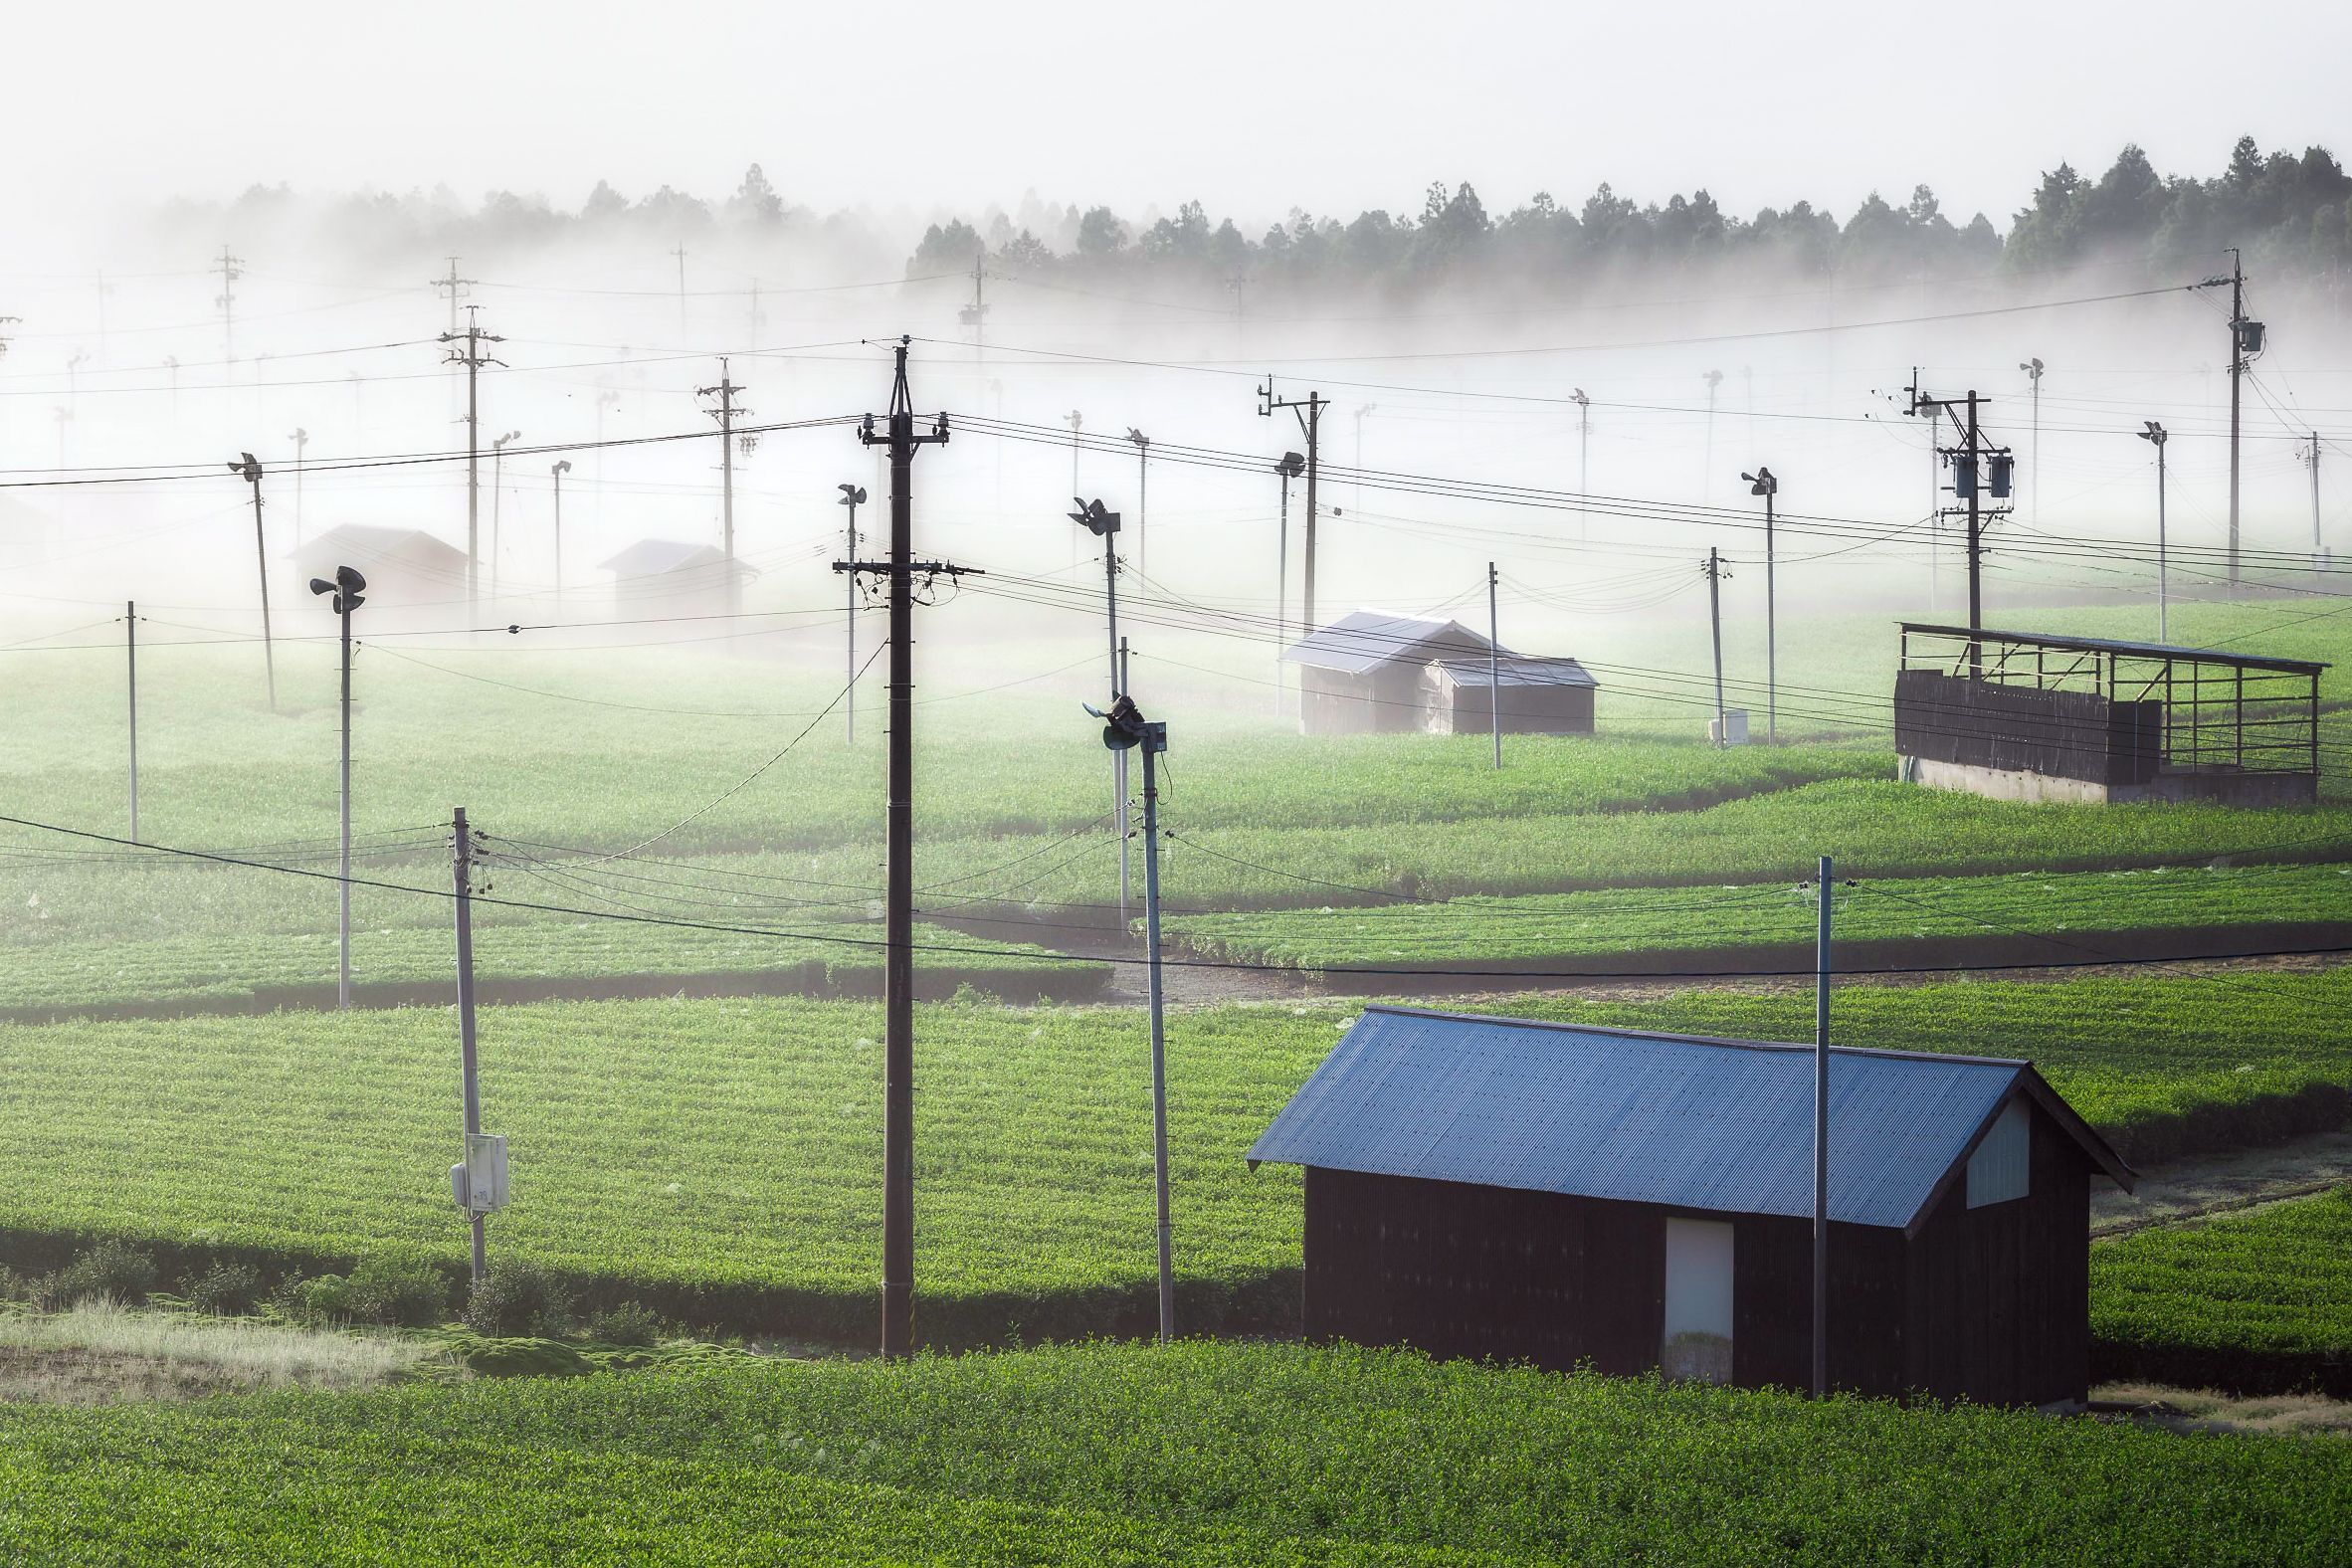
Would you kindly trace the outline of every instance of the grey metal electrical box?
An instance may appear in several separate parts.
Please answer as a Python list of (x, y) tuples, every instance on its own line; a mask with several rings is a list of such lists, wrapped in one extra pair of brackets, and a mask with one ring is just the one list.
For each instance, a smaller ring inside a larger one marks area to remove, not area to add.
[(474, 1134), (467, 1137), (467, 1159), (449, 1168), (453, 1199), (460, 1208), (470, 1214), (487, 1214), (506, 1205), (508, 1198), (508, 1172), (505, 1142), (503, 1135)]

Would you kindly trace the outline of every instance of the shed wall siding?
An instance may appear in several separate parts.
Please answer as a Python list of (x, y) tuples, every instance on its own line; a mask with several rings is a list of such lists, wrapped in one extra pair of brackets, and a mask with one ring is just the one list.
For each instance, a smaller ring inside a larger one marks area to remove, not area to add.
[(2031, 1190), (2023, 1199), (1970, 1208), (1964, 1179), (1950, 1184), (1910, 1244), (1906, 1295), (1906, 1384), (1945, 1396), (1992, 1404), (2041, 1404), (2085, 1398), (2088, 1372), (2088, 1160), (2038, 1105), (2031, 1110)]

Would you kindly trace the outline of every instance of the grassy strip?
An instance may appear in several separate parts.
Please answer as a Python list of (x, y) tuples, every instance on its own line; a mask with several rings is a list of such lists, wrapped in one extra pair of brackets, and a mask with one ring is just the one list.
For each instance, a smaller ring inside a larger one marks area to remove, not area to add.
[[(863, 1338), (871, 1326), (880, 1247), (880, 1012), (868, 1004), (764, 1000), (534, 1005), (486, 1011), (481, 1031), (487, 1124), (510, 1137), (516, 1202), (491, 1222), (492, 1253), (526, 1256), (582, 1280), (591, 1305), (630, 1295), (683, 1320), (820, 1337)], [(207, 1253), (336, 1270), (360, 1253), (407, 1248), (454, 1267), (466, 1245), (443, 1180), (457, 1138), (457, 1054), (453, 1023), (441, 1009), (253, 1020), (138, 1021), (0, 1028), (0, 1073), (11, 1087), (0, 1135), (0, 1221), (18, 1269), (49, 1269), (92, 1236), (135, 1238), (177, 1269)], [(917, 1016), (918, 1327), (940, 1345), (1117, 1331), (1148, 1324), (1153, 1276), (1147, 1040), (1134, 1010), (934, 1006)], [(2027, 1056), (2133, 1159), (2278, 1138), (2345, 1119), (2352, 1078), (2331, 1032), (2352, 994), (2352, 970), (2253, 979), (2088, 979), (2064, 985), (1965, 984), (1837, 992), (1832, 1026), (1841, 1042)], [(1326, 1052), (1351, 1008), (1219, 1008), (1177, 1015), (1170, 1033), (1172, 1166), (1184, 1320), (1195, 1329), (1284, 1327), (1294, 1321), (1300, 1220), (1294, 1172), (1245, 1168), (1245, 1148)], [(1812, 1023), (1810, 996), (1691, 993), (1652, 1003), (1528, 1003), (1529, 1014), (1763, 1038), (1805, 1039)]]
[[(1551, 896), (1462, 898), (1439, 903), (1181, 916), (1167, 928), (1201, 952), (1220, 958), (1317, 968), (1435, 963), (1459, 964), (1613, 954), (1691, 953), (1812, 943), (1818, 910), (1809, 888), (1766, 884), (1724, 888), (1611, 889)], [(2029, 933), (2049, 938), (2042, 951), (2053, 960), (2080, 960), (2117, 946), (2113, 934), (2160, 929), (2342, 921), (2352, 913), (2352, 866), (2209, 866), (2138, 871), (1906, 879), (1879, 887), (1841, 891), (1835, 902), (1835, 932), (1844, 941), (1923, 939)]]
[(2294, 1564), (2335, 1560), (2352, 1491), (2352, 1447), (2254, 1437), (2206, 1438), (1977, 1409), (1920, 1409), (1432, 1363), (1409, 1354), (1188, 1343), (1167, 1350), (1101, 1346), (889, 1365), (839, 1361), (771, 1369), (217, 1401), (194, 1407), (97, 1412), (0, 1410), (0, 1549), (15, 1560), (377, 1561), (382, 1559), (1062, 1563), (2142, 1563)]
[(2096, 1375), (2260, 1394), (2310, 1390), (2352, 1399), (2352, 1186), (2324, 1194), (2189, 1225), (2155, 1227), (2093, 1247), (2092, 1270)]

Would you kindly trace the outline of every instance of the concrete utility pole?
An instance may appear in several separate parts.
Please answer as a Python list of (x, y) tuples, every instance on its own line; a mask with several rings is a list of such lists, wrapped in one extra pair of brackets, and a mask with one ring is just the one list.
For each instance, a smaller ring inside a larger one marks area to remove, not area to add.
[(984, 245), (976, 249), (971, 275), (973, 292), (971, 302), (959, 311), (959, 323), (972, 329), (974, 346), (978, 354), (984, 356), (985, 344), (985, 318), (989, 307), (984, 297), (985, 264), (986, 251)]
[(1820, 858), (1818, 875), (1816, 1040), (1815, 1045), (1812, 1341), (1812, 1395), (1819, 1400), (1828, 1394), (1828, 1338), (1829, 1175), (1828, 1152), (1829, 1116), (1831, 939), (1833, 900), (1833, 858)]
[(911, 464), (919, 447), (948, 442), (946, 415), (938, 415), (929, 433), (916, 434), (906, 373), (908, 337), (902, 336), (895, 350), (894, 381), (884, 430), (878, 433), (874, 416), (866, 416), (859, 435), (863, 444), (885, 447), (890, 471), (890, 547), (886, 564), (847, 559), (836, 570), (887, 573), (890, 650), (885, 810), (885, 919), (884, 1175), (882, 1351), (886, 1358), (903, 1359), (912, 1351), (912, 1110), (911, 1066), (913, 973), (911, 852), (911, 610), (915, 569), (932, 576), (964, 570), (937, 562), (916, 563), (911, 558)]
[(1272, 376), (1259, 391), (1261, 417), (1271, 417), (1275, 409), (1291, 409), (1308, 444), (1305, 459), (1306, 492), (1303, 550), (1302, 629), (1310, 635), (1315, 628), (1315, 550), (1318, 507), (1319, 440), (1319, 417), (1330, 404), (1315, 390), (1305, 400), (1275, 398)]
[(722, 356), (720, 360), (722, 375), (718, 385), (698, 389), (697, 396), (718, 398), (717, 407), (704, 410), (717, 422), (721, 451), (722, 492), (722, 550), (726, 580), (726, 602), (730, 614), (740, 612), (740, 583), (736, 567), (734, 536), (733, 487), (734, 421), (752, 412), (735, 404), (734, 397), (745, 389), (732, 383), (728, 371), (728, 359)]
[(1126, 435), (1138, 451), (1138, 523), (1137, 530), (1139, 575), (1148, 578), (1147, 535), (1147, 497), (1149, 439), (1136, 428), (1130, 426)]
[[(1079, 489), (1080, 436), (1082, 428), (1082, 415), (1080, 411), (1074, 410), (1065, 417), (1071, 428), (1071, 451), (1073, 468), (1072, 494), (1077, 494)], [(1078, 541), (1076, 532), (1072, 536), (1072, 567), (1077, 566), (1078, 559)]]
[(352, 613), (364, 600), (365, 577), (354, 568), (338, 565), (332, 580), (313, 578), (308, 586), (315, 595), (328, 596), (339, 623), (341, 663), (340, 693), (340, 843), (338, 1010), (350, 1008), (351, 972), (351, 831), (352, 809), (351, 736)]
[(294, 475), (294, 541), (297, 552), (301, 547), (304, 538), (302, 501), (304, 453), (308, 439), (306, 429), (298, 427), (288, 437), (294, 444), (295, 452)]
[(1775, 591), (1775, 548), (1774, 535), (1777, 482), (1768, 467), (1761, 467), (1753, 473), (1742, 473), (1741, 478), (1751, 484), (1751, 493), (1765, 499), (1765, 580), (1767, 603), (1767, 680), (1768, 745), (1777, 745), (1776, 614)]
[(1490, 724), (1492, 744), (1492, 766), (1498, 771), (1501, 766), (1500, 721), (1499, 645), (1496, 562), (1488, 562), (1487, 585), (1489, 592), (1489, 671)]
[[(443, 333), (440, 339), (444, 344), (462, 342), (465, 347), (448, 349), (443, 362), (464, 365), (467, 370), (467, 404), (468, 458), (467, 481), (467, 599), (470, 619), (479, 615), (479, 371), (485, 364), (503, 364), (484, 353), (483, 344), (501, 342), (503, 338), (484, 332), (479, 323), (479, 306), (467, 305), (468, 323), (464, 331)], [(601, 402), (599, 416), (601, 449)]]
[(2032, 467), (2029, 473), (2029, 520), (2038, 526), (2039, 467), (2039, 405), (2040, 383), (2046, 369), (2045, 363), (2038, 356), (2020, 364), (2019, 368), (2027, 373), (2030, 379), (2032, 407), (2031, 424), (2032, 435), (2031, 456)]
[[(1938, 458), (1951, 461), (1956, 497), (1965, 502), (1968, 605), (1968, 627), (1973, 631), (1983, 627), (1981, 562), (1983, 534), (1987, 518), (1981, 499), (1988, 490), (1994, 500), (2006, 502), (2011, 497), (2013, 458), (2008, 448), (1990, 448), (1984, 443), (1980, 418), (1983, 403), (1989, 402), (1972, 389), (1961, 399), (1932, 399), (1918, 391), (1915, 373), (1908, 413), (1950, 413), (1960, 444), (1951, 449), (1934, 448)], [(1972, 679), (1982, 674), (1982, 645), (1972, 638), (1968, 648)], [(1993, 515), (2006, 515), (2008, 506), (1998, 507)], [(1942, 515), (1939, 490), (1939, 502), (1934, 516)]]
[[(471, 905), (474, 835), (463, 807), (454, 808), (454, 897), (464, 1124), (468, 1154), (468, 1176), (472, 1175), (474, 1143), (483, 1134), (479, 1087)], [(487, 1275), (484, 1209), (476, 1206), (469, 1191), (466, 1206), (471, 1224), (473, 1287), (480, 1289)]]
[(2151, 443), (2156, 450), (2158, 474), (2158, 576), (2159, 642), (2169, 644), (2166, 499), (2167, 493), (2166, 455), (2167, 431), (2160, 423), (2147, 420), (2139, 438)]
[(221, 253), (212, 270), (219, 273), (223, 281), (221, 294), (216, 296), (216, 307), (222, 311), (224, 340), (224, 362), (234, 364), (233, 335), (235, 298), (234, 285), (242, 276), (242, 259), (233, 256), (225, 243)]
[(564, 580), (561, 543), (561, 523), (562, 476), (573, 468), (570, 460), (558, 460), (550, 468), (553, 490), (553, 563), (555, 600), (559, 613), (562, 605)]
[(1717, 369), (1709, 369), (1703, 376), (1707, 389), (1707, 399), (1704, 461), (1702, 467), (1705, 478), (1703, 483), (1702, 499), (1711, 499), (1712, 470), (1712, 441), (1718, 386), (1724, 375)]
[(1305, 471), (1306, 459), (1296, 452), (1286, 452), (1274, 466), (1280, 481), (1280, 506), (1277, 539), (1277, 569), (1275, 688), (1275, 713), (1278, 718), (1283, 710), (1284, 677), (1282, 654), (1286, 641), (1287, 507), (1290, 482)]
[(274, 646), (272, 642), (268, 585), (269, 577), (266, 535), (263, 517), (264, 504), (261, 488), (264, 470), (250, 452), (241, 454), (241, 460), (227, 465), (229, 471), (248, 482), (251, 488), (256, 533), (260, 596), (270, 707), (277, 711), (274, 665)]
[(1573, 389), (1571, 399), (1580, 410), (1580, 438), (1579, 500), (1580, 538), (1589, 537), (1589, 468), (1590, 400), (1582, 387)]
[(494, 438), (491, 444), (493, 463), (491, 547), (490, 564), (490, 597), (494, 605), (499, 598), (499, 569), (502, 552), (500, 519), (502, 495), (502, 452), (504, 447), (519, 437), (519, 431), (509, 431)]
[[(855, 745), (855, 684), (858, 672), (856, 654), (856, 616), (858, 604), (858, 582), (855, 572), (845, 574), (847, 597), (845, 622), (847, 657), (845, 684), (846, 742)], [(848, 508), (848, 519), (845, 527), (846, 559), (855, 561), (862, 536), (856, 528), (856, 508), (867, 500), (868, 492), (865, 488), (846, 483), (837, 486), (842, 492), (841, 503)]]
[(1147, 720), (1127, 693), (1120, 693), (1107, 713), (1089, 706), (1086, 711), (1106, 720), (1102, 740), (1116, 754), (1139, 747), (1143, 753), (1146, 936), (1154, 1139), (1155, 1192), (1157, 1213), (1159, 1343), (1166, 1344), (1176, 1335), (1170, 1210), (1163, 996), (1160, 948), (1155, 757), (1167, 749), (1166, 723)]
[(135, 842), (139, 839), (136, 665), (135, 630), (137, 619), (134, 602), (126, 602), (125, 626), (128, 721), (128, 792), (129, 838)]
[[(1114, 539), (1121, 526), (1120, 514), (1104, 508), (1099, 498), (1090, 501), (1073, 496), (1078, 509), (1068, 515), (1102, 541), (1104, 557), (1110, 687), (1114, 703), (1124, 690), (1123, 644), (1116, 627), (1116, 587), (1118, 568)], [(1123, 940), (1129, 918), (1129, 894), (1127, 838), (1127, 774), (1124, 748), (1112, 747), (1114, 832), (1120, 844), (1120, 929)]]
[(1356, 471), (1351, 501), (1361, 511), (1363, 459), (1362, 439), (1365, 417), (1378, 411), (1376, 403), (1368, 403), (1353, 408), (1354, 437), (1354, 450), (1353, 465)]
[(466, 290), (479, 281), (459, 277), (458, 271), (459, 258), (453, 255), (448, 258), (450, 270), (447, 276), (428, 281), (437, 292), (445, 294), (450, 305), (448, 331), (454, 335), (458, 329), (457, 311)]
[(677, 259), (680, 343), (681, 348), (686, 346), (685, 340), (687, 332), (687, 303), (686, 270), (686, 251), (682, 241), (671, 254)]
[(1711, 546), (1704, 570), (1709, 584), (1710, 619), (1712, 638), (1716, 723), (1715, 743), (1719, 748), (1728, 745), (1728, 731), (1723, 685), (1719, 587), (1722, 571), (1718, 550)]
[(2307, 447), (2303, 456), (2310, 470), (2312, 518), (2312, 549), (2314, 570), (2319, 569), (2323, 552), (2321, 498), (2319, 468), (2320, 462), (2320, 439), (2314, 430), (2307, 436)]

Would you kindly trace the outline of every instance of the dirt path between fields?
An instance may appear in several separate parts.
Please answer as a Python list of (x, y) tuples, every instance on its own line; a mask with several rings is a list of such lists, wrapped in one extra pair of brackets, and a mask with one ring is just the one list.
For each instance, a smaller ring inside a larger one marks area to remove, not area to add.
[(2352, 1128), (2307, 1136), (2270, 1147), (2189, 1158), (2144, 1171), (2136, 1194), (2126, 1194), (2110, 1186), (2094, 1186), (2091, 1199), (2091, 1234), (2095, 1238), (2125, 1235), (2151, 1226), (2181, 1223), (2322, 1192), (2352, 1182)]

